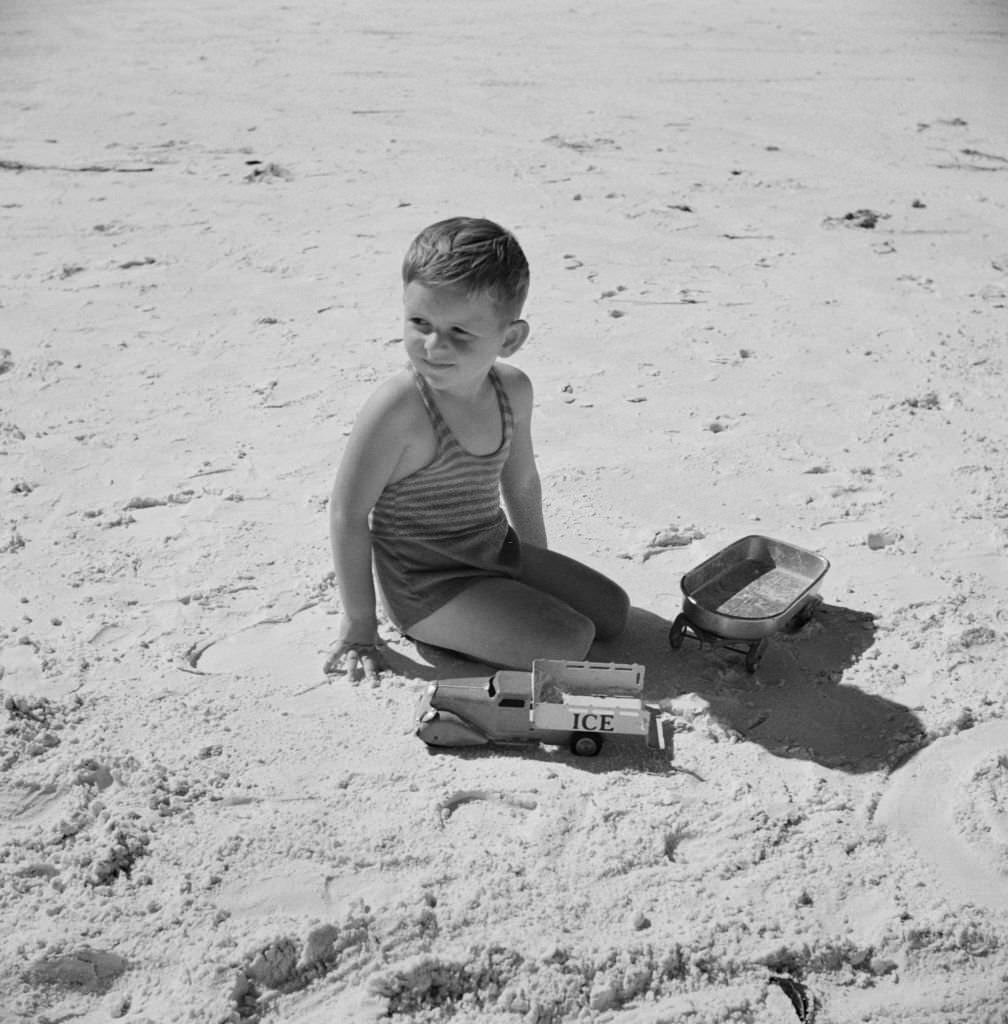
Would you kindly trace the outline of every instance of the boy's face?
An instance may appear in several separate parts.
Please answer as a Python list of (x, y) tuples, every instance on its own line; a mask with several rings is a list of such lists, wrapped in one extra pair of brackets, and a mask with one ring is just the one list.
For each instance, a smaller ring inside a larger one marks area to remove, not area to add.
[(436, 389), (464, 393), (480, 386), (496, 360), (517, 351), (527, 336), (529, 326), (522, 320), (509, 321), (486, 292), (470, 295), (456, 288), (429, 286), (413, 280), (404, 289), (404, 344), (409, 359), (418, 372)]

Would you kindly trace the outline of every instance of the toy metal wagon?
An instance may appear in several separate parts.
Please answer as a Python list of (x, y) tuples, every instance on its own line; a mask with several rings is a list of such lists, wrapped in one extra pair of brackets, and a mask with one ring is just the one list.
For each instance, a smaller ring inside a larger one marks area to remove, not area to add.
[(746, 668), (751, 673), (755, 671), (766, 649), (770, 635), (783, 631), (794, 632), (809, 624), (822, 600), (817, 593), (830, 563), (822, 556), (784, 542), (752, 534), (734, 542), (685, 574), (680, 582), (684, 597), (682, 611), (673, 622), (669, 635), (670, 646), (678, 650), (687, 636), (706, 644), (721, 646), (744, 654)]

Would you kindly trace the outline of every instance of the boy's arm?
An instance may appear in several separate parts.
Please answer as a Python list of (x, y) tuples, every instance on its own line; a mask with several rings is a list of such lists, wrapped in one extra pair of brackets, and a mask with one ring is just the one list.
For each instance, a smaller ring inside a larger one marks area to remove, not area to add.
[(386, 385), (367, 402), (359, 415), (349, 438), (335, 481), (330, 501), (330, 537), (336, 578), (342, 602), (343, 616), (339, 639), (343, 645), (374, 645), (377, 640), (376, 598), (372, 572), (372, 550), (368, 517), (405, 451), (408, 434), (403, 427), (406, 412), (395, 388)]
[(501, 478), (501, 491), (510, 522), (522, 541), (545, 548), (547, 541), (542, 506), (541, 482), (536, 464), (531, 434), (531, 420), (533, 404), (533, 391), (531, 382), (527, 376), (513, 367), (506, 367), (509, 372), (501, 373), (513, 411), (514, 427), (509, 457), (503, 468)]

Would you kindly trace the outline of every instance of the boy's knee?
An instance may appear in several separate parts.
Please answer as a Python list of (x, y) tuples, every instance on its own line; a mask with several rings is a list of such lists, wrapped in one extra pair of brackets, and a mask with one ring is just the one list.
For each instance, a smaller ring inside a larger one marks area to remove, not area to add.
[(613, 639), (621, 634), (626, 627), (630, 609), (630, 599), (626, 592), (617, 585), (613, 584), (611, 594), (607, 595), (595, 626), (596, 638), (603, 641)]
[(597, 636), (597, 628), (595, 623), (586, 616), (578, 614), (572, 627), (571, 644), (580, 653), (573, 655), (571, 660), (583, 660), (587, 655)]
[(585, 659), (596, 636), (596, 625), (591, 619), (572, 609), (567, 609), (553, 623), (545, 624), (548, 639), (543, 638), (543, 650), (534, 656), (555, 658), (561, 660), (581, 661)]

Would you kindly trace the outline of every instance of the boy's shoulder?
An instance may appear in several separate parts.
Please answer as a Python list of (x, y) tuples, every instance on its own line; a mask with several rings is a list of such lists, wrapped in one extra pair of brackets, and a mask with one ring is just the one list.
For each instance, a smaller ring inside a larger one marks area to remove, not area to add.
[(517, 366), (502, 359), (498, 359), (493, 366), (495, 370), (502, 382), (506, 384), (516, 383), (525, 386), (530, 386), (531, 382), (527, 374)]
[(512, 364), (499, 360), (495, 365), (495, 371), (511, 402), (521, 407), (531, 406), (533, 394), (532, 382), (526, 373)]
[(384, 381), (369, 397), (362, 410), (362, 415), (374, 423), (380, 423), (395, 430), (408, 429), (419, 418), (425, 417), (424, 407), (411, 371), (406, 368)]
[(532, 382), (525, 372), (511, 363), (498, 360), (495, 364), (495, 369), (499, 379), (509, 393), (513, 391), (519, 394), (532, 394)]
[(405, 367), (384, 380), (374, 392), (374, 399), (388, 403), (395, 404), (403, 402), (417, 393), (417, 387), (413, 373), (410, 368)]

